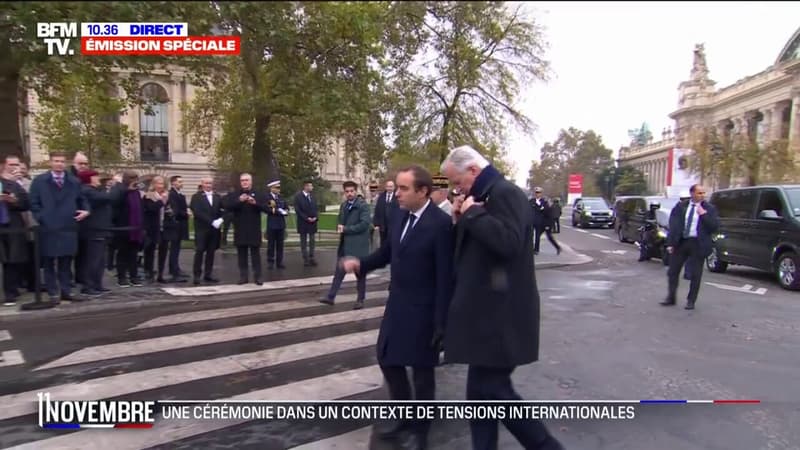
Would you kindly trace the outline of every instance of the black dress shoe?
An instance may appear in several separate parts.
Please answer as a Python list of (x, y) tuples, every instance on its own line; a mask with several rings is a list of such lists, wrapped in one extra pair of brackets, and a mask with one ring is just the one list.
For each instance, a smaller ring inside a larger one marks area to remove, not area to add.
[(170, 283), (183, 283), (189, 280), (186, 278), (179, 276), (172, 276), (169, 280)]
[(321, 299), (320, 298), (319, 302), (325, 304), (329, 305), (333, 305), (335, 300), (325, 297)]
[(359, 300), (357, 301), (356, 301), (353, 307), (353, 310), (359, 310), (364, 308), (364, 300)]
[(81, 302), (86, 301), (89, 299), (83, 297), (70, 295), (62, 295), (60, 299), (64, 301), (77, 302)]
[(256, 285), (261, 286), (263, 285), (263, 281), (259, 279), (256, 279), (254, 282)]
[(688, 301), (686, 307), (685, 305), (684, 309), (689, 310), (694, 310), (695, 308), (695, 302), (693, 301)]
[(278, 264), (277, 267), (279, 269), (285, 269), (286, 267), (286, 266), (282, 264)]
[(248, 279), (244, 278), (241, 278), (238, 282), (237, 284), (239, 285), (243, 285), (248, 284)]
[(663, 306), (674, 306), (676, 303), (677, 302), (673, 299), (669, 299), (669, 298), (659, 303), (659, 304)]
[(195, 278), (193, 281), (193, 283), (196, 287), (197, 286), (201, 285), (201, 281), (199, 279)]
[(210, 283), (218, 283), (219, 281), (218, 279), (211, 277), (205, 277), (204, 276), (203, 281)]
[(314, 267), (318, 265), (318, 263), (313, 259), (312, 258), (309, 262), (310, 266), (313, 266)]

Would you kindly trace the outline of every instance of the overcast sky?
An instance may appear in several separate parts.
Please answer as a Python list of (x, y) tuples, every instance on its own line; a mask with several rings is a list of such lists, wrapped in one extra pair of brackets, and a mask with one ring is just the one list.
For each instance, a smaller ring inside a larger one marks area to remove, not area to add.
[(521, 93), (520, 107), (539, 127), (531, 139), (512, 130), (509, 153), (516, 166), (516, 183), (524, 185), (532, 160), (538, 160), (540, 147), (546, 142), (555, 140), (561, 128), (593, 129), (601, 135), (605, 144), (615, 152), (629, 141), (627, 131), (647, 122), (656, 140), (660, 140), (662, 128), (673, 125), (668, 115), (677, 108), (677, 89), (680, 82), (688, 79), (692, 64), (694, 44), (704, 43), (711, 79), (717, 82), (717, 89), (764, 70), (774, 63), (783, 47), (800, 26), (800, 3), (738, 2), (591, 2), (537, 2), (524, 4), (546, 28), (545, 33), (550, 46), (546, 58), (551, 62), (554, 75), (550, 82), (532, 86)]

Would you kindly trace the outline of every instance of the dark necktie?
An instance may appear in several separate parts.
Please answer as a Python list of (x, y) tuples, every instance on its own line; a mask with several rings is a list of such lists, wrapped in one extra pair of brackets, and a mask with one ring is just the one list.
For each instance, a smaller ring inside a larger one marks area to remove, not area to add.
[(416, 218), (417, 218), (414, 214), (410, 214), (409, 217), (408, 221), (408, 225), (406, 229), (406, 231), (401, 240), (402, 241), (406, 240), (405, 239), (411, 231), (414, 225)]
[(693, 225), (693, 218), (695, 209), (695, 205), (693, 202), (689, 210), (688, 217), (685, 229), (684, 230), (683, 237), (685, 238), (689, 238), (690, 236), (690, 232), (691, 228)]
[(59, 189), (63, 187), (63, 178), (61, 177), (56, 177), (55, 180), (57, 185)]

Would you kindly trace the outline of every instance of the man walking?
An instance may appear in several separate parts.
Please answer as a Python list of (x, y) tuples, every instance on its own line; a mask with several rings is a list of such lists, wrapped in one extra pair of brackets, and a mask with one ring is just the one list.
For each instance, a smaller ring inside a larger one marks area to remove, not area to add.
[(715, 208), (709, 203), (705, 201), (705, 188), (697, 183), (690, 188), (690, 200), (682, 201), (675, 205), (671, 212), (669, 222), (669, 234), (666, 248), (669, 254), (668, 285), (668, 296), (660, 305), (671, 306), (676, 304), (676, 294), (681, 268), (685, 265), (691, 275), (689, 292), (685, 309), (693, 310), (698, 297), (703, 271), (703, 260), (711, 254), (713, 245), (712, 236), (717, 230), (719, 225), (718, 216)]
[(201, 274), (203, 281), (210, 283), (216, 283), (220, 281), (212, 276), (215, 252), (220, 247), (220, 228), (223, 222), (222, 198), (213, 189), (213, 179), (205, 176), (201, 181), (202, 190), (192, 196), (190, 204), (194, 219), (195, 243), (196, 247), (193, 264), (193, 279), (194, 285), (201, 285)]
[(538, 254), (540, 250), (540, 239), (542, 234), (546, 233), (547, 239), (556, 250), (558, 255), (562, 251), (552, 235), (551, 229), (553, 221), (551, 206), (543, 195), (543, 189), (537, 186), (534, 190), (534, 198), (531, 199), (531, 206), (533, 210), (534, 242), (534, 255)]
[(379, 233), (381, 241), (381, 245), (388, 239), (389, 227), (387, 226), (391, 221), (391, 216), (398, 207), (397, 201), (395, 197), (395, 184), (391, 179), (385, 182), (385, 191), (378, 196), (375, 206), (373, 220), (373, 224)]
[(40, 247), (43, 258), (45, 281), (50, 300), (59, 304), (59, 300), (82, 301), (77, 297), (73, 297), (71, 293), (72, 282), (71, 265), (78, 246), (78, 223), (89, 215), (89, 205), (82, 193), (79, 181), (73, 176), (65, 171), (66, 161), (66, 152), (54, 152), (50, 154), (50, 171), (39, 175), (32, 182), (30, 195), (31, 211), (39, 225)]
[[(517, 366), (537, 361), (539, 354), (540, 306), (534, 271), (532, 249), (532, 212), (524, 191), (506, 179), (481, 155), (471, 147), (463, 146), (452, 150), (441, 166), (442, 171), (463, 195), (455, 199), (453, 219), (456, 224), (455, 267), (455, 285), (448, 316), (444, 345), (446, 362), (469, 364), (466, 400), (495, 400), (512, 401), (521, 399), (511, 383), (511, 374)], [(553, 450), (562, 448), (540, 420), (504, 420), (503, 423), (525, 449)], [(497, 449), (498, 420), (471, 420), (473, 450)]]
[(255, 285), (263, 285), (260, 255), (260, 249), (262, 244), (261, 229), (261, 215), (266, 209), (267, 205), (264, 195), (253, 190), (252, 183), (252, 176), (248, 173), (242, 173), (240, 177), (240, 189), (229, 192), (223, 201), (224, 209), (232, 213), (232, 223), (234, 227), (234, 243), (237, 249), (238, 264), (240, 275), (239, 284), (248, 284), (248, 255), (251, 261)]
[(313, 184), (310, 180), (303, 183), (303, 190), (297, 193), (294, 198), (294, 206), (297, 219), (297, 231), (299, 235), (302, 255), (304, 262), (304, 266), (317, 266), (314, 256), (315, 246), (315, 239), (318, 228), (318, 207), (315, 199), (312, 195), (313, 188)]
[[(357, 198), (356, 192), (359, 185), (352, 181), (346, 181), (343, 185), (345, 200), (340, 207), (337, 230), (340, 236), (340, 241), (337, 254), (339, 258), (347, 256), (358, 258), (366, 257), (370, 251), (369, 235), (370, 221), (368, 205), (362, 200)], [(338, 262), (329, 292), (320, 302), (325, 304), (332, 305), (344, 279), (345, 271)], [(363, 309), (366, 292), (366, 275), (362, 273), (357, 273), (357, 301), (352, 309)]]
[(280, 197), (280, 181), (276, 180), (271, 182), (267, 185), (271, 192), (267, 196), (267, 226), (266, 235), (268, 243), (267, 255), (268, 265), (268, 269), (272, 269), (277, 265), (277, 269), (285, 269), (283, 262), (284, 254), (284, 245), (286, 230), (286, 222), (285, 218), (288, 214), (288, 208), (285, 200)]
[[(406, 366), (413, 367), (414, 400), (435, 400), (434, 367), (438, 364), (447, 311), (452, 291), (453, 234), (451, 218), (429, 199), (433, 184), (431, 175), (420, 166), (412, 166), (398, 171), (396, 180), (398, 205), (403, 209), (392, 219), (389, 239), (374, 253), (364, 258), (345, 258), (342, 263), (346, 272), (364, 274), (391, 264), (391, 287), (378, 338), (377, 357), (393, 400), (412, 400), (412, 390), (406, 372)], [(400, 424), (386, 434), (395, 433), (403, 424), (410, 429), (402, 448), (425, 448), (430, 422)]]

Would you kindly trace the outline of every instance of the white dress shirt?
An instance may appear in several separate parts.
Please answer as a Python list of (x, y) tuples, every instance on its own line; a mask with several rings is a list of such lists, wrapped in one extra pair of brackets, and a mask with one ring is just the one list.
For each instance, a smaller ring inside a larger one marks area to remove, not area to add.
[[(412, 228), (417, 225), (422, 215), (430, 203), (432, 203), (428, 199), (425, 204), (421, 208), (417, 210), (410, 213), (416, 217)], [(409, 230), (409, 225), (411, 222), (410, 217), (404, 227), (400, 240), (402, 242), (406, 234)]]
[(686, 227), (689, 223), (689, 212), (692, 211), (692, 205), (694, 205), (694, 210), (691, 225), (688, 230), (688, 236), (691, 238), (696, 238), (698, 235), (698, 226), (700, 217), (698, 213), (698, 208), (701, 204), (697, 203), (690, 202), (687, 206), (687, 208), (684, 219), (684, 226)]
[(213, 191), (208, 191), (210, 192), (204, 192), (205, 195), (210, 205), (213, 206)]

